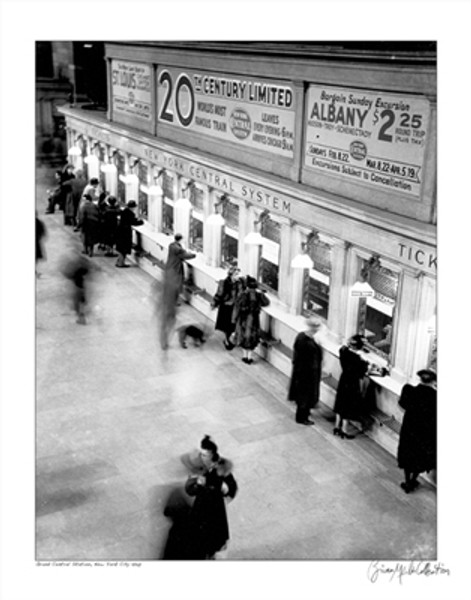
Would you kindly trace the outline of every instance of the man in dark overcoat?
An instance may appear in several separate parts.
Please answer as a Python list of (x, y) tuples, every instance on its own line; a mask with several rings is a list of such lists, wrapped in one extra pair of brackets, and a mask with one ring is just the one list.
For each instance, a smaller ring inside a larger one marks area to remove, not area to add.
[(143, 220), (137, 218), (135, 212), (138, 204), (133, 200), (129, 200), (127, 203), (125, 208), (121, 211), (119, 221), (116, 232), (116, 249), (118, 253), (118, 258), (115, 266), (122, 268), (130, 266), (125, 263), (126, 256), (130, 254), (132, 249), (132, 226), (139, 226), (144, 224)]
[(184, 261), (195, 257), (195, 254), (187, 251), (183, 248), (181, 242), (183, 236), (177, 233), (174, 238), (174, 242), (169, 245), (168, 252), (168, 256), (164, 273), (164, 283), (162, 291), (160, 311), (161, 326), (160, 327), (160, 342), (162, 349), (167, 349), (169, 339), (176, 321), (176, 309), (179, 296), (183, 289), (184, 273)]
[(319, 400), (319, 392), (321, 379), (323, 351), (321, 345), (316, 341), (315, 336), (321, 326), (321, 322), (313, 317), (309, 317), (306, 321), (308, 329), (298, 334), (295, 340), (293, 350), (293, 365), (288, 397), (291, 400), (296, 402), (297, 406), (295, 419), (297, 423), (305, 425), (314, 425), (314, 421), (309, 418), (311, 408), (315, 407)]
[(417, 478), (420, 473), (436, 469), (437, 422), (436, 387), (436, 375), (434, 371), (424, 368), (417, 373), (421, 382), (416, 386), (407, 384), (403, 387), (399, 401), (399, 406), (405, 410), (400, 435), (398, 450), (398, 466), (405, 472), (405, 480), (401, 485), (402, 489), (407, 493), (414, 490), (419, 484)]
[(185, 260), (195, 258), (196, 254), (186, 251), (181, 244), (183, 237), (181, 234), (177, 233), (174, 238), (174, 241), (168, 246), (168, 256), (165, 268), (165, 284), (168, 283), (177, 294), (177, 299), (183, 288), (184, 274), (184, 268), (183, 264)]

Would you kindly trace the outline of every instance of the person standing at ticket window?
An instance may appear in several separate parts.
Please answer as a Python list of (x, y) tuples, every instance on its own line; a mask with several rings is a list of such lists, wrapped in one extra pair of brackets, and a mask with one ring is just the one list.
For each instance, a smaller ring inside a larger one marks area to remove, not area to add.
[(399, 485), (407, 493), (416, 489), (419, 484), (417, 477), (421, 473), (436, 469), (437, 458), (436, 454), (437, 436), (437, 400), (436, 383), (437, 377), (434, 371), (427, 369), (421, 369), (417, 374), (420, 379), (419, 385), (414, 386), (407, 384), (403, 387), (399, 401), (399, 405), (405, 412), (400, 433), (398, 449), (398, 467), (404, 470), (405, 481)]

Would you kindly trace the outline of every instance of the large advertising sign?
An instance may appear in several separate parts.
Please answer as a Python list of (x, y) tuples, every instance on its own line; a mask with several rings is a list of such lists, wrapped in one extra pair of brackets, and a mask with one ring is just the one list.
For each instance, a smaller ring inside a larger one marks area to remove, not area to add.
[(121, 114), (130, 117), (138, 118), (150, 122), (152, 118), (151, 101), (151, 69), (149, 65), (119, 60), (112, 60), (112, 72), (111, 76), (112, 92), (112, 101), (113, 113), (117, 115)]
[(160, 66), (157, 77), (158, 122), (235, 144), (291, 158), (294, 154), (294, 126), (295, 118), (294, 95), (292, 86), (273, 80), (244, 78), (201, 71), (182, 70)]
[(414, 196), (419, 196), (423, 179), (423, 159), (429, 133), (429, 102), (422, 98), (350, 89), (330, 88), (311, 84), (308, 91), (306, 122), (305, 167), (328, 174), (334, 174), (350, 180), (387, 189), (394, 190)]

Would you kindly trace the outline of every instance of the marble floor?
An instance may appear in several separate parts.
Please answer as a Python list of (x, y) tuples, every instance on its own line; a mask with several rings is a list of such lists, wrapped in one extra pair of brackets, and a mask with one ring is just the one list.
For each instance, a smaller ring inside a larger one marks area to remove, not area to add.
[[(210, 434), (218, 443), (222, 455), (232, 458), (240, 492), (228, 508), (231, 536), (228, 560), (395, 560), (436, 558), (436, 490), (424, 481), (414, 494), (406, 495), (399, 486), (402, 477), (394, 458), (364, 435), (348, 442), (332, 435), (332, 412), (322, 404), (314, 413), (315, 428), (294, 424), (294, 407), (286, 400), (287, 378), (261, 359), (251, 366), (242, 363), (240, 351), (225, 352), (219, 333), (214, 333), (203, 347), (182, 349), (174, 337), (167, 352), (160, 349), (151, 277), (134, 264), (128, 269), (115, 269), (113, 258), (106, 258), (101, 251), (92, 260), (97, 265), (87, 325), (77, 324), (61, 267), (72, 239), (79, 235), (63, 225), (62, 214), (45, 215), (45, 188), (51, 186), (51, 173), (39, 170), (37, 189), (37, 209), (48, 230), (47, 260), (40, 265), (41, 275), (36, 282), (36, 560), (154, 560), (159, 558), (169, 525), (161, 510), (170, 488), (183, 484), (187, 476), (179, 455), (196, 447), (204, 434)], [(187, 304), (179, 308), (178, 323), (208, 323), (205, 317)]]

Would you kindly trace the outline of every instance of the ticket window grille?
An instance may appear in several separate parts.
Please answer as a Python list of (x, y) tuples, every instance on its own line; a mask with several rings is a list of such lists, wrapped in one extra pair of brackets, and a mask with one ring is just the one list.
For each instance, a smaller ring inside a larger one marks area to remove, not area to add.
[(368, 265), (368, 261), (363, 261), (363, 268), (368, 272), (367, 281), (374, 291), (374, 297), (360, 298), (360, 304), (358, 324), (358, 330), (366, 338), (368, 348), (389, 361), (391, 353), (392, 340), (394, 331), (394, 319), (399, 279), (398, 274), (378, 264), (372, 267)]
[(305, 271), (305, 276), (303, 288), (303, 294), (302, 313), (306, 316), (315, 314), (327, 320), (329, 308), (331, 268), (331, 245), (319, 241), (312, 244), (308, 253), (314, 264), (313, 268)]
[(204, 191), (196, 185), (191, 185), (189, 191), (189, 197), (192, 208), (190, 219), (189, 245), (192, 250), (199, 252), (203, 252), (203, 231), (204, 209)]
[(229, 201), (224, 205), (222, 213), (225, 220), (225, 224), (222, 239), (222, 264), (224, 267), (228, 267), (232, 264), (237, 263), (238, 259), (239, 222), (239, 206)]
[(148, 195), (140, 189), (140, 185), (147, 185), (148, 179), (148, 165), (144, 163), (140, 162), (138, 165), (138, 169), (137, 174), (139, 181), (138, 206), (140, 218), (148, 220)]
[(173, 234), (174, 226), (174, 214), (173, 210), (174, 202), (174, 177), (166, 172), (162, 173), (162, 183), (161, 183), (163, 192), (162, 211), (162, 228), (164, 233), (169, 234)]
[(259, 266), (259, 276), (260, 282), (274, 292), (278, 292), (279, 282), (279, 267), (280, 251), (281, 229), (280, 224), (268, 218), (261, 226), (261, 233), (263, 240), (263, 244), (261, 250)]

